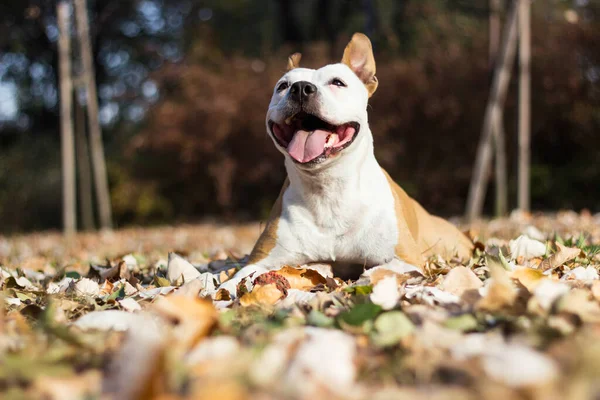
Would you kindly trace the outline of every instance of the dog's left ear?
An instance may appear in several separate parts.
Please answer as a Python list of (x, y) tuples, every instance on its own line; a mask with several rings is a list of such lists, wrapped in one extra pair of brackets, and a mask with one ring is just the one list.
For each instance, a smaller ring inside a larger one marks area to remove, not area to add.
[(343, 54), (342, 63), (347, 65), (361, 80), (367, 88), (370, 97), (375, 91), (378, 85), (378, 81), (375, 75), (376, 71), (376, 67), (371, 43), (368, 37), (361, 33), (355, 33), (345, 49)]
[(298, 68), (302, 56), (301, 53), (295, 53), (291, 55), (288, 58), (287, 70), (289, 71), (293, 69)]

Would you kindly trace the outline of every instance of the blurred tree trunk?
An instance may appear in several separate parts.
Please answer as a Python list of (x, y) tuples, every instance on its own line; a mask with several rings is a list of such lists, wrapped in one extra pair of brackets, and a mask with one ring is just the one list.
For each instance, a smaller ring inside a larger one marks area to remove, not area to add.
[(71, 43), (69, 5), (67, 2), (62, 1), (57, 4), (57, 16), (60, 34), (58, 43), (59, 55), (60, 85), (60, 104), (62, 160), (63, 198), (63, 227), (64, 233), (68, 236), (72, 236), (76, 230), (76, 226), (75, 155), (74, 140), (72, 118), (72, 104), (73, 88), (71, 68)]
[(467, 201), (466, 214), (467, 219), (471, 221), (480, 216), (482, 212), (492, 153), (492, 140), (493, 128), (499, 123), (510, 80), (511, 70), (515, 58), (517, 39), (517, 26), (518, 4), (516, 0), (512, 7), (505, 25), (499, 61), (495, 70), (490, 95), (486, 109), (482, 131), (479, 143)]
[[(503, 110), (499, 111), (498, 122), (493, 128), (495, 151), (495, 193), (496, 197), (495, 202), (495, 212), (496, 216), (501, 216), (506, 215), (507, 211), (508, 196), (507, 181), (506, 141), (503, 120)], [(490, 0), (489, 39), (489, 56), (490, 74), (493, 78), (493, 72), (497, 61), (501, 35), (501, 16), (502, 0)]]
[(296, 20), (293, 10), (293, 0), (278, 0), (280, 13), (280, 18), (279, 18), (283, 35), (284, 43), (289, 44), (296, 45), (302, 43), (302, 35)]
[(519, 105), (519, 158), (518, 181), (518, 206), (521, 211), (529, 211), (530, 207), (530, 110), (530, 56), (531, 52), (530, 47), (531, 38), (530, 27), (530, 12), (531, 4), (530, 0), (519, 0)]
[(77, 155), (77, 166), (79, 185), (79, 193), (82, 228), (88, 231), (95, 229), (93, 210), (92, 185), (92, 181), (90, 167), (90, 162), (89, 149), (85, 124), (85, 111), (82, 105), (75, 101), (75, 124)]
[(88, 126), (90, 137), (90, 143), (98, 207), (99, 208), (100, 226), (103, 229), (112, 229), (112, 214), (102, 138), (98, 115), (98, 103), (96, 89), (95, 75), (92, 57), (92, 51), (90, 43), (89, 24), (86, 4), (86, 0), (75, 0), (76, 15), (82, 65), (82, 76), (85, 81), (86, 91), (86, 100), (88, 120)]

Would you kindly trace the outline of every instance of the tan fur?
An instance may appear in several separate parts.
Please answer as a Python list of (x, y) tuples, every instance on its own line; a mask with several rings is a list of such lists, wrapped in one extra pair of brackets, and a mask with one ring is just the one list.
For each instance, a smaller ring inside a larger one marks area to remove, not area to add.
[(388, 173), (384, 171), (394, 195), (398, 228), (398, 242), (396, 248), (396, 255), (401, 259), (418, 266), (422, 266), (426, 258), (436, 254), (448, 259), (456, 255), (464, 259), (468, 258), (472, 255), (473, 245), (469, 239), (453, 225), (447, 221), (430, 214), (417, 202), (413, 199), (395, 182), (391, 178)]
[(255, 263), (267, 257), (271, 251), (275, 246), (277, 239), (277, 231), (280, 215), (281, 217), (283, 202), (283, 196), (286, 190), (289, 186), (289, 179), (286, 178), (279, 195), (271, 210), (267, 223), (264, 230), (261, 234), (249, 257), (249, 263)]
[(294, 53), (288, 57), (288, 61), (287, 68), (288, 71), (299, 67), (299, 64), (302, 56), (301, 53)]
[(371, 97), (378, 87), (378, 81), (375, 75), (376, 71), (376, 66), (371, 43), (367, 36), (361, 33), (355, 33), (345, 49), (342, 59), (342, 63), (347, 65), (361, 80), (367, 89), (369, 97)]

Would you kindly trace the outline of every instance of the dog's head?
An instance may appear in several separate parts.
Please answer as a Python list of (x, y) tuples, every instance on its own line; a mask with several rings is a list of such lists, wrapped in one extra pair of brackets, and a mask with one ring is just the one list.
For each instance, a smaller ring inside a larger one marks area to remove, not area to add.
[(378, 83), (375, 73), (375, 64), (370, 41), (364, 34), (356, 33), (346, 47), (341, 63), (325, 66), (317, 70), (298, 67), (301, 54), (294, 54), (289, 58), (288, 71), (276, 84), (266, 118), (268, 132), (278, 149), (298, 165), (308, 168), (334, 161), (364, 143), (372, 140), (367, 117), (367, 100), (376, 90)]

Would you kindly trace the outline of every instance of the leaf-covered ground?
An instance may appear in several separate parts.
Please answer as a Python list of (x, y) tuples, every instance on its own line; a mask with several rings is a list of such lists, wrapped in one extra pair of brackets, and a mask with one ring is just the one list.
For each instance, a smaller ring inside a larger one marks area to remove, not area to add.
[(328, 265), (286, 266), (275, 272), (258, 271), (248, 278), (231, 280), (260, 231), (257, 225), (229, 227), (207, 225), (149, 229), (131, 229), (108, 233), (80, 235), (67, 244), (57, 233), (0, 238), (0, 397), (7, 399), (151, 399), (337, 399), (439, 398), (444, 399), (588, 399), (600, 396), (600, 233), (600, 214), (564, 212), (553, 215), (514, 215), (508, 219), (477, 223), (469, 228), (478, 245), (472, 260), (446, 262), (433, 258), (422, 273), (408, 265), (371, 269), (352, 282), (334, 277)]

